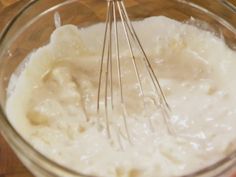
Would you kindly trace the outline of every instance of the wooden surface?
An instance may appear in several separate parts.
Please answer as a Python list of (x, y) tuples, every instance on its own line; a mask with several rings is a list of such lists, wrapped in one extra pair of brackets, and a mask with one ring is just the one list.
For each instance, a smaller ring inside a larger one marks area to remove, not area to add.
[[(0, 177), (34, 177), (28, 171), (22, 164), (15, 155), (6, 142), (0, 134)], [(1, 12), (7, 8), (9, 6), (17, 2), (17, 0), (0, 0), (0, 12)], [(0, 30), (1, 32), (1, 28), (7, 20), (7, 15), (6, 18), (1, 18), (0, 21)], [(15, 13), (14, 12), (10, 12), (10, 14), (8, 12), (8, 16), (11, 16), (11, 13)]]
[(32, 176), (25, 168), (17, 158), (0, 134), (0, 177), (32, 177)]
[[(28, 171), (22, 164), (18, 159), (10, 148), (0, 134), (0, 177), (33, 177)], [(7, 9), (9, 6), (13, 4), (18, 2), (20, 0), (0, 0), (0, 12)], [(0, 19), (0, 31), (1, 33), (1, 28), (3, 25), (8, 19), (7, 15), (8, 16), (10, 16), (14, 15), (14, 12), (10, 11), (7, 10), (7, 14), (6, 17)], [(132, 2), (136, 2), (135, 0), (131, 0)], [(206, 2), (208, 1), (202, 0), (202, 2)], [(232, 1), (235, 2), (235, 0)], [(235, 177), (236, 177), (236, 175), (234, 176)]]

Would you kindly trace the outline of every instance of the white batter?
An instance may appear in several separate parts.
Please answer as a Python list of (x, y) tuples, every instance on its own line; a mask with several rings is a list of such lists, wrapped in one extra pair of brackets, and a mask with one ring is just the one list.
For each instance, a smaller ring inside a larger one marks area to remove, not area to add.
[[(104, 125), (104, 116), (100, 116), (100, 125), (97, 124), (96, 102), (98, 82), (99, 63), (103, 39), (104, 24), (99, 24), (83, 29), (70, 25), (63, 26), (55, 30), (51, 37), (50, 43), (31, 54), (20, 71), (13, 75), (10, 84), (6, 110), (10, 121), (23, 137), (27, 140), (38, 150), (50, 158), (63, 165), (82, 173), (106, 177), (162, 177), (180, 175), (189, 173), (211, 164), (228, 154), (236, 147), (236, 78), (236, 53), (228, 48), (223, 41), (209, 32), (201, 30), (193, 26), (180, 23), (164, 17), (152, 17), (139, 22), (133, 23), (155, 70), (158, 71), (160, 82), (167, 97), (168, 102), (172, 108), (171, 125), (176, 130), (176, 136), (172, 136), (167, 133), (163, 118), (158, 110), (147, 100), (148, 108), (144, 111), (140, 99), (137, 95), (138, 91), (135, 77), (127, 45), (122, 35), (120, 40), (121, 44), (122, 77), (125, 90), (124, 94), (129, 112), (128, 125), (133, 146), (128, 142), (123, 130), (123, 121), (120, 111), (115, 109), (110, 120), (121, 126), (121, 133), (117, 134), (115, 126), (112, 127), (112, 142), (108, 139)], [(114, 83), (114, 93), (118, 99), (118, 84)], [(143, 83), (149, 83), (146, 75), (142, 75)], [(153, 93), (147, 86), (146, 91), (150, 98)], [(115, 105), (119, 105), (119, 100), (115, 98)], [(151, 119), (154, 131), (150, 126), (149, 119)]]

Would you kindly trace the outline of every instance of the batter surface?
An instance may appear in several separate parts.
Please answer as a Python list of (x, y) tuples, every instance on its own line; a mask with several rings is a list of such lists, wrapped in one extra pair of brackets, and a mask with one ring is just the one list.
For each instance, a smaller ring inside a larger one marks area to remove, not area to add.
[[(72, 25), (67, 25), (57, 28), (53, 33), (49, 44), (38, 49), (29, 56), (21, 67), (12, 77), (9, 85), (6, 109), (9, 120), (19, 133), (39, 151), (58, 163), (82, 173), (104, 177), (163, 177), (181, 175), (195, 171), (211, 164), (228, 154), (236, 147), (236, 78), (236, 53), (228, 48), (222, 39), (218, 38), (211, 33), (190, 25), (180, 23), (165, 17), (152, 17), (134, 23), (135, 28), (151, 61), (154, 69), (158, 74), (162, 88), (172, 109), (172, 114), (170, 120), (170, 126), (174, 128), (177, 135), (173, 136), (167, 133), (165, 123), (161, 114), (153, 105), (152, 98), (154, 92), (149, 86), (148, 75), (143, 74), (141, 78), (145, 86), (147, 108), (143, 109), (127, 44), (120, 29), (122, 76), (124, 88), (124, 95), (128, 111), (127, 120), (132, 142), (132, 146), (124, 133), (123, 119), (119, 110), (118, 87), (117, 79), (114, 80), (115, 109), (110, 117), (111, 124), (116, 125), (111, 127), (112, 139), (108, 139), (104, 124), (105, 120), (103, 115), (98, 116), (96, 110), (99, 64), (101, 53), (104, 29), (104, 24), (98, 24), (85, 28), (78, 28)], [(117, 134), (117, 127), (121, 132)]]

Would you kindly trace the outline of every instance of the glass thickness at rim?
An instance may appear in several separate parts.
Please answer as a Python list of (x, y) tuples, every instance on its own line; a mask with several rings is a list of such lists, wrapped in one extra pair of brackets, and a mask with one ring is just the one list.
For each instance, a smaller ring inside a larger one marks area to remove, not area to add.
[[(3, 107), (1, 107), (1, 111), (0, 126), (1, 132), (5, 138), (14, 150), (16, 152), (18, 152), (18, 156), (22, 156), (28, 160), (33, 164), (45, 171), (48, 176), (58, 176), (52, 171), (56, 171), (62, 175), (78, 177), (78, 176), (85, 177), (90, 177), (88, 176), (69, 169), (62, 166), (49, 159), (34, 149), (28, 142), (23, 139), (20, 135), (12, 126), (9, 122), (5, 115)], [(236, 165), (236, 149), (233, 153), (223, 159), (212, 165), (192, 173), (180, 177), (189, 177), (205, 175), (225, 165), (228, 166), (218, 172), (218, 174), (214, 174), (211, 176), (218, 176), (223, 174), (231, 168)], [(16, 16), (12, 18), (12, 19), (4, 29), (1, 34), (0, 41), (0, 56), (4, 49), (2, 45), (3, 42), (8, 33), (11, 28), (18, 20), (22, 15), (24, 13), (31, 7), (36, 4), (42, 0), (31, 0), (22, 8)], [(229, 23), (222, 18), (206, 9), (196, 4), (186, 0), (171, 0), (177, 2), (185, 6), (189, 6), (203, 12), (207, 15), (212, 17), (231, 30), (235, 32), (235, 28)], [(61, 4), (56, 5), (58, 6), (62, 6), (67, 3), (75, 2), (77, 0), (69, 0)], [(57, 7), (53, 6), (46, 11), (48, 12), (52, 11)], [(41, 15), (46, 12), (41, 12), (43, 13), (39, 15)], [(38, 17), (37, 15), (33, 20)], [(106, 1), (104, 0), (104, 4)]]

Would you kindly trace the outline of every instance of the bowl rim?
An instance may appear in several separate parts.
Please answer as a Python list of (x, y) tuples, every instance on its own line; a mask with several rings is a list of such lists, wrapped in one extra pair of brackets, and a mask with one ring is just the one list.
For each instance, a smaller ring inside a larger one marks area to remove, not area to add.
[[(10, 146), (15, 152), (18, 150), (28, 160), (33, 163), (37, 166), (44, 164), (43, 170), (47, 171), (51, 176), (57, 176), (50, 171), (48, 171), (46, 167), (50, 166), (52, 169), (52, 167), (59, 171), (63, 173), (67, 173), (73, 176), (90, 177), (95, 177), (89, 175), (83, 174), (62, 165), (61, 165), (55, 161), (50, 159), (40, 152), (36, 150), (33, 146), (20, 135), (10, 122), (4, 110), (3, 105), (0, 105), (0, 132)], [(192, 177), (206, 174), (223, 166), (230, 162), (235, 160), (227, 169), (233, 168), (236, 164), (236, 149), (227, 156), (206, 167), (204, 167), (199, 170), (197, 170), (185, 175), (179, 176), (177, 177)], [(8, 33), (11, 28), (24, 13), (26, 11), (35, 4), (41, 0), (31, 0), (27, 2), (5, 26), (0, 34), (0, 55), (1, 53), (1, 45)], [(203, 7), (187, 0), (174, 0), (185, 5), (188, 5), (201, 11), (209, 15), (228, 28), (236, 34), (236, 30), (229, 22), (215, 14)], [(75, 1), (76, 0), (68, 0), (59, 4), (62, 4)], [(222, 175), (222, 172), (216, 175), (217, 176)], [(48, 9), (49, 12), (53, 10), (52, 8)], [(17, 157), (20, 155), (16, 153)]]

